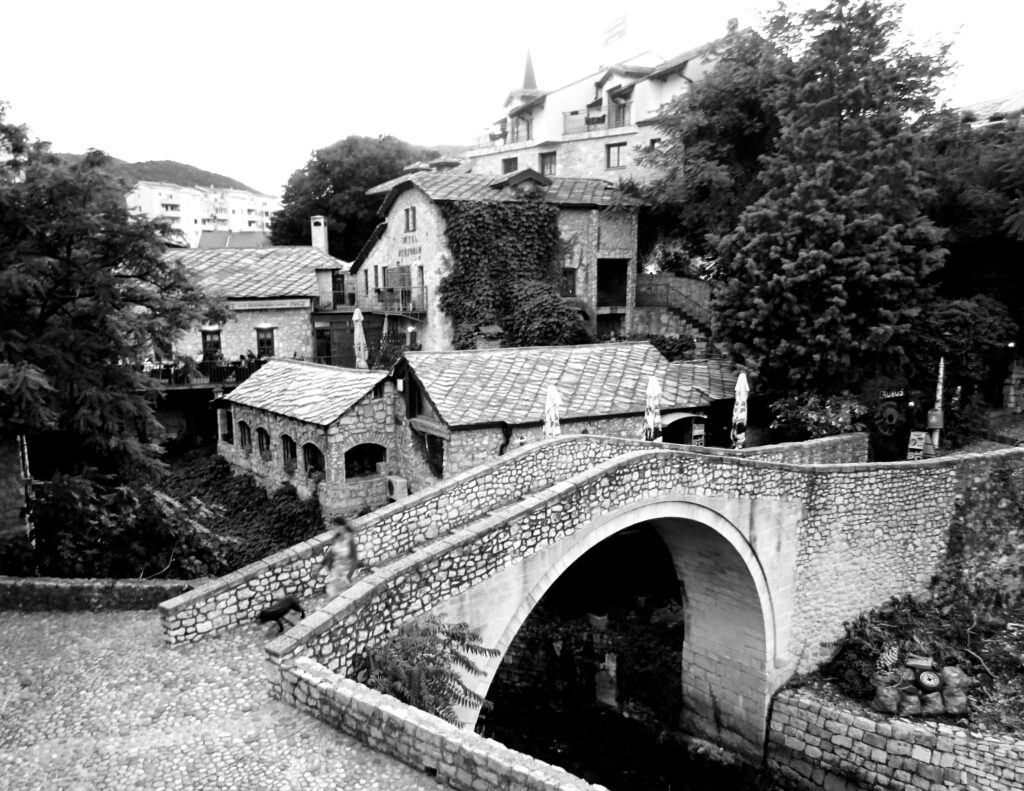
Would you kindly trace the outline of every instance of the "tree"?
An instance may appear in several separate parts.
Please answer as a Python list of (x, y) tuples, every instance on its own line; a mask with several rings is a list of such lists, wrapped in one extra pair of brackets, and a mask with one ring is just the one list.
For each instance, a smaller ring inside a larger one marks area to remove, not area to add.
[(923, 139), (927, 167), (936, 181), (935, 196), (928, 208), (928, 213), (936, 223), (948, 229), (946, 242), (950, 255), (937, 283), (940, 294), (952, 300), (977, 293), (995, 297), (1010, 307), (1012, 316), (1019, 326), (1024, 326), (1024, 273), (1019, 264), (1024, 258), (1024, 128), (1017, 119), (976, 128), (971, 127), (971, 119), (949, 111), (939, 117), (929, 128)]
[(501, 652), (481, 645), (480, 635), (466, 623), (448, 624), (433, 615), (401, 625), (382, 645), (368, 651), (357, 668), (355, 678), (369, 686), (458, 726), (455, 706), (489, 706), (488, 702), (467, 687), (458, 671), (477, 676), (483, 675), (472, 656), (498, 656)]
[(714, 262), (716, 238), (734, 228), (741, 211), (764, 193), (765, 187), (758, 179), (764, 156), (774, 151), (780, 128), (775, 93), (792, 69), (792, 63), (774, 41), (746, 32), (717, 42), (705, 54), (715, 65), (706, 76), (667, 104), (657, 125), (662, 136), (660, 145), (641, 154), (641, 161), (657, 169), (659, 175), (639, 191), (646, 202), (641, 225), (649, 245), (669, 239), (677, 240), (690, 256)]
[(729, 280), (715, 295), (720, 340), (756, 373), (763, 391), (785, 393), (807, 390), (828, 396), (880, 372), (897, 369), (905, 358), (901, 342), (928, 295), (925, 279), (943, 263), (942, 233), (922, 212), (927, 196), (910, 117), (932, 109), (935, 79), (946, 71), (944, 53), (923, 56), (893, 42), (898, 30), (898, 12), (877, 0), (832, 0), (827, 7), (775, 21), (780, 41), (805, 41), (791, 74), (777, 92), (781, 132), (775, 148), (759, 177), (765, 193), (741, 213), (736, 228), (721, 238), (716, 249)]
[(26, 434), (38, 439), (61, 437), (61, 467), (68, 471), (90, 466), (113, 470), (120, 464), (144, 465), (155, 456), (146, 439), (157, 427), (152, 404), (154, 381), (126, 364), (170, 344), (176, 336), (204, 318), (216, 320), (224, 315), (204, 299), (181, 266), (164, 258), (161, 234), (167, 227), (129, 214), (124, 199), (125, 186), (104, 171), (105, 154), (93, 150), (73, 165), (59, 160), (42, 141), (30, 142), (26, 128), (5, 123), (6, 106), (0, 103), (0, 435)]
[(343, 260), (352, 262), (378, 222), (376, 213), (381, 201), (380, 196), (366, 196), (367, 189), (401, 175), (405, 166), (419, 160), (437, 158), (439, 152), (409, 144), (390, 136), (371, 137), (349, 136), (343, 140), (314, 152), (304, 167), (294, 172), (285, 188), (281, 210), (271, 218), (271, 240), (278, 245), (309, 245), (311, 241), (310, 216), (322, 215), (327, 218), (329, 253)]

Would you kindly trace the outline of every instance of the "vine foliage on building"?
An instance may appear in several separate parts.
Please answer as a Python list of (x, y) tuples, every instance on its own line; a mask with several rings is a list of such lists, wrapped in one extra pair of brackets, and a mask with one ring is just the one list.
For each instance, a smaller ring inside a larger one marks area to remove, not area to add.
[(482, 326), (494, 323), (502, 328), (509, 345), (551, 345), (579, 342), (586, 337), (579, 315), (559, 296), (560, 261), (564, 251), (558, 230), (558, 208), (535, 197), (518, 202), (487, 203), (479, 202), (449, 202), (442, 204), (447, 240), (452, 259), (451, 272), (441, 281), (439, 306), (451, 319), (454, 329), (453, 343), (456, 348), (472, 348), (477, 330)]

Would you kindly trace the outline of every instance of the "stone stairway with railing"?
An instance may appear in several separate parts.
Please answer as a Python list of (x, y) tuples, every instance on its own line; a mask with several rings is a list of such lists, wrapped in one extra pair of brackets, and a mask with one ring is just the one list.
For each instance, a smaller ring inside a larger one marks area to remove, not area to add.
[(710, 306), (712, 287), (709, 282), (662, 274), (641, 276), (637, 284), (634, 330), (637, 334), (672, 335), (694, 338), (701, 355), (707, 352), (712, 330), (712, 317)]

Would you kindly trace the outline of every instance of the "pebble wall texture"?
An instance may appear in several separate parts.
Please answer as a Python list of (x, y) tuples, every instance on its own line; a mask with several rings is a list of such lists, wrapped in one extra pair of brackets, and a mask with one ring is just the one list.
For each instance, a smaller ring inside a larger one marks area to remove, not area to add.
[(348, 679), (340, 678), (310, 659), (300, 659), (282, 674), (282, 700), (327, 723), (337, 730), (380, 752), (396, 757), (408, 766), (422, 770), (447, 787), (469, 791), (508, 791), (606, 791), (604, 786), (590, 784), (564, 770), (454, 726), (436, 717)]
[(0, 609), (28, 611), (52, 610), (61, 611), (96, 610), (146, 610), (155, 608), (159, 602), (191, 590), (194, 582), (180, 580), (87, 579), (0, 576)]
[(887, 720), (853, 713), (835, 707), (801, 690), (787, 690), (777, 695), (772, 712), (768, 744), (768, 766), (777, 772), (780, 787), (800, 791), (825, 788), (831, 791), (871, 791), (882, 788), (897, 791), (950, 791), (957, 788), (975, 791), (1006, 791), (1024, 788), (1024, 742), (1011, 737), (979, 734), (945, 724), (913, 722), (905, 719)]

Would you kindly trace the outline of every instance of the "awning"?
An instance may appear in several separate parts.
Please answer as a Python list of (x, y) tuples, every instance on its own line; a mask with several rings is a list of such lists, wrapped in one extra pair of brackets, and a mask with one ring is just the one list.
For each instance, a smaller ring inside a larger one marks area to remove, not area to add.
[(427, 434), (439, 437), (445, 440), (450, 440), (451, 436), (450, 430), (443, 425), (424, 418), (417, 417), (409, 419), (409, 424), (413, 429), (422, 434)]

